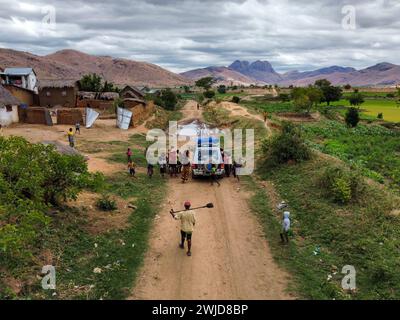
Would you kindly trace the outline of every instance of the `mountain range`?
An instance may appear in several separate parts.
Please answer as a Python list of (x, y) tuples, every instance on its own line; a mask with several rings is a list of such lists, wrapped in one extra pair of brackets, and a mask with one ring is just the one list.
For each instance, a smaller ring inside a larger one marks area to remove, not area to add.
[(13, 67), (32, 67), (35, 71), (39, 79), (66, 79), (79, 80), (85, 74), (92, 73), (96, 73), (100, 75), (106, 80), (120, 86), (129, 85), (157, 87), (172, 86), (179, 86), (188, 84), (189, 80), (180, 75), (174, 73), (153, 64), (106, 56), (97, 56), (91, 55), (75, 50), (62, 50), (52, 54), (44, 56), (40, 56), (25, 52), (8, 49), (0, 49), (0, 68)]
[(292, 85), (297, 86), (306, 86), (314, 83), (317, 79), (325, 78), (335, 85), (344, 85), (349, 84), (353, 86), (394, 86), (400, 83), (400, 66), (385, 62), (377, 64), (368, 68), (359, 70), (349, 67), (333, 66), (305, 72), (293, 71), (281, 74), (275, 71), (272, 65), (267, 61), (256, 61), (251, 63), (248, 61), (235, 60), (229, 67), (210, 67), (188, 71), (181, 74), (181, 75), (194, 81), (206, 76), (211, 76), (217, 79), (217, 83), (228, 85), (232, 84), (239, 85), (262, 84), (276, 84), (286, 86)]
[(25, 52), (0, 48), (0, 68), (13, 67), (33, 67), (39, 79), (70, 79), (79, 80), (84, 74), (93, 73), (99, 74), (106, 80), (120, 86), (128, 85), (158, 87), (168, 87), (188, 85), (203, 77), (210, 76), (216, 78), (218, 84), (235, 85), (269, 84), (304, 86), (314, 83), (318, 79), (325, 78), (336, 85), (342, 85), (349, 84), (353, 86), (392, 86), (400, 84), (400, 66), (384, 62), (364, 69), (358, 70), (349, 67), (333, 66), (312, 71), (293, 71), (285, 73), (278, 73), (268, 61), (259, 61), (252, 62), (237, 60), (227, 67), (219, 67), (213, 66), (189, 71), (181, 74), (177, 74), (150, 63), (106, 56), (96, 56), (73, 50), (63, 50), (44, 56), (40, 56)]

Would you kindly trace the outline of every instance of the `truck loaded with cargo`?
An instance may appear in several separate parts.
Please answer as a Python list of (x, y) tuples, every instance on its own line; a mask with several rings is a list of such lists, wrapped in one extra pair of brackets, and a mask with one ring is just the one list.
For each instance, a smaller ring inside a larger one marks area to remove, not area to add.
[(214, 137), (198, 137), (197, 144), (193, 155), (192, 168), (192, 174), (193, 178), (205, 176), (210, 176), (214, 170), (216, 177), (223, 177), (225, 173), (224, 166), (224, 162), (220, 147), (219, 139)]

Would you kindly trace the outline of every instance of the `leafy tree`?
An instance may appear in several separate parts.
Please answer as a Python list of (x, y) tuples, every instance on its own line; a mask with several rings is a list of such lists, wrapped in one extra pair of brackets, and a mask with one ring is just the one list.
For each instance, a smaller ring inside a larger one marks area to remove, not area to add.
[(166, 89), (161, 91), (160, 99), (161, 101), (161, 106), (168, 110), (174, 110), (178, 101), (176, 94), (170, 89)]
[(218, 90), (218, 93), (223, 94), (227, 93), (226, 92), (226, 86), (224, 85), (220, 85), (217, 90)]
[(345, 117), (346, 124), (350, 127), (354, 127), (353, 128), (357, 126), (360, 120), (360, 117), (358, 108), (352, 107), (347, 110)]
[(102, 91), (103, 92), (115, 92), (117, 88), (113, 86), (115, 85), (114, 84), (110, 82), (106, 81), (105, 82), (103, 86)]
[(315, 86), (319, 87), (320, 88), (327, 87), (331, 86), (331, 82), (326, 79), (320, 79), (315, 82)]
[(330, 82), (328, 80), (324, 79), (320, 79), (315, 82), (315, 86), (321, 89), (321, 90), (323, 94), (323, 98), (320, 102), (327, 102), (328, 107), (329, 106), (331, 102), (338, 101), (341, 99), (342, 95), (342, 89), (339, 87), (332, 86)]
[(212, 85), (217, 81), (212, 77), (205, 77), (196, 81), (195, 84), (198, 87), (200, 87), (207, 91), (211, 89)]
[(97, 92), (101, 92), (103, 87), (102, 86), (102, 78), (98, 75), (94, 73), (92, 74), (88, 74), (83, 76), (82, 78), (79, 82), (80, 88), (82, 91)]
[(292, 91), (292, 98), (294, 99), (294, 103), (295, 107), (298, 111), (304, 111), (308, 113), (312, 110), (311, 109), (319, 104), (323, 98), (323, 94), (320, 88), (311, 86), (310, 87), (304, 88), (294, 88)]
[(365, 102), (363, 95), (359, 92), (358, 93), (358, 89), (355, 89), (353, 93), (349, 98), (348, 96), (348, 100), (351, 106), (359, 107), (359, 106)]
[(345, 90), (349, 90), (353, 87), (349, 84), (346, 84), (344, 87)]
[(211, 99), (215, 96), (215, 92), (211, 90), (208, 90), (204, 92), (204, 96), (209, 99)]

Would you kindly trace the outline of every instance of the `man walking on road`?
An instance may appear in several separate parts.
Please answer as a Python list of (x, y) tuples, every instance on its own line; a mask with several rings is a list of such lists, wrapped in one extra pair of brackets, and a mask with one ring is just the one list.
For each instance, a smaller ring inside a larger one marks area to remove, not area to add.
[(190, 210), (191, 204), (188, 200), (184, 203), (185, 211), (175, 214), (173, 210), (170, 211), (170, 213), (174, 219), (182, 221), (181, 222), (181, 242), (179, 246), (182, 249), (184, 249), (184, 245), (185, 239), (187, 240), (188, 250), (186, 255), (191, 256), (191, 245), (192, 235), (196, 221), (195, 216), (195, 212), (194, 210)]

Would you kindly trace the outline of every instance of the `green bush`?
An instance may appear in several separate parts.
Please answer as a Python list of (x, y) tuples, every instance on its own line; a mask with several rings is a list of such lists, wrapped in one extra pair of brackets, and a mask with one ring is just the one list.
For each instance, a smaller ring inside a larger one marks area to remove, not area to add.
[(268, 163), (271, 165), (277, 165), (285, 163), (292, 161), (300, 162), (311, 158), (311, 151), (305, 142), (301, 134), (301, 131), (299, 127), (292, 124), (292, 123), (287, 122), (283, 123), (282, 132), (279, 134), (272, 137), (271, 139), (263, 141), (263, 146), (262, 144), (263, 151)]
[(215, 92), (211, 90), (208, 90), (204, 92), (204, 97), (210, 99), (211, 99), (215, 96)]
[(325, 116), (327, 119), (332, 120), (336, 120), (340, 117), (338, 117), (338, 112), (331, 107), (329, 106), (324, 106), (320, 108), (320, 110), (321, 114)]
[(49, 208), (58, 205), (63, 201), (77, 198), (79, 192), (90, 184), (97, 185), (99, 177), (93, 179), (87, 169), (87, 165), (83, 157), (74, 155), (62, 155), (55, 151), (54, 147), (41, 144), (32, 144), (20, 137), (14, 137), (6, 138), (0, 137), (0, 251), (0, 263), (4, 258), (8, 261), (26, 257), (31, 255), (31, 251), (43, 237), (47, 226), (51, 220), (46, 214)]
[(349, 127), (353, 127), (353, 128), (357, 126), (360, 120), (359, 110), (357, 108), (353, 107), (350, 107), (345, 116), (345, 119), (346, 123)]
[(217, 90), (219, 94), (225, 94), (226, 92), (226, 86), (224, 85), (220, 85)]
[(236, 96), (233, 96), (232, 98), (232, 102), (238, 104), (240, 101), (241, 100), (240, 97)]
[(283, 102), (289, 102), (290, 100), (290, 95), (286, 93), (280, 93), (279, 96), (279, 100)]
[(97, 200), (96, 204), (97, 208), (103, 211), (113, 211), (117, 209), (117, 206), (116, 201), (112, 200), (109, 196), (103, 194), (101, 198)]
[(345, 169), (341, 167), (328, 167), (325, 171), (320, 179), (320, 184), (326, 191), (328, 197), (333, 197), (334, 201), (342, 204), (346, 204), (350, 202), (355, 200), (359, 200), (362, 193), (363, 193), (364, 187), (363, 181), (359, 174), (353, 169)]

